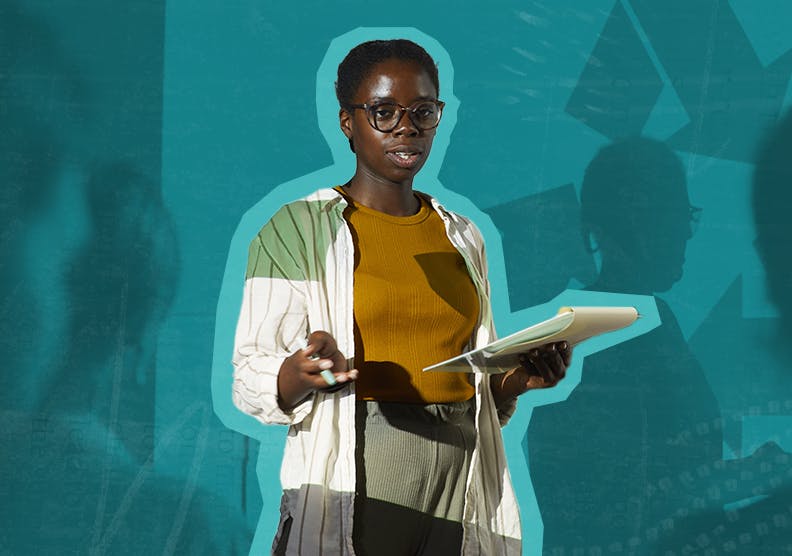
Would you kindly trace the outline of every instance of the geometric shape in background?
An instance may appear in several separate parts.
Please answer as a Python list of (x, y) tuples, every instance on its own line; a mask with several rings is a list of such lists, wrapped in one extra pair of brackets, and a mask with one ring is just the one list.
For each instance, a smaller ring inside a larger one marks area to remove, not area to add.
[(746, 357), (735, 357), (729, 346), (739, 345), (741, 351), (745, 345), (743, 333), (744, 325), (741, 312), (742, 298), (742, 279), (739, 275), (732, 283), (698, 328), (689, 339), (689, 346), (700, 363), (718, 401), (723, 419), (723, 432), (724, 442), (734, 454), (741, 456), (742, 436), (741, 413), (744, 406), (750, 403), (745, 396), (750, 390), (736, 391), (735, 386), (740, 384), (739, 378), (750, 373), (750, 368), (753, 364), (753, 352), (746, 368)]
[(563, 186), (494, 206), (484, 210), (490, 216), (501, 235), (507, 279), (510, 308), (512, 312), (543, 303), (565, 290), (570, 278), (574, 277), (585, 283), (591, 283), (597, 274), (592, 257), (584, 248), (580, 232), (580, 209), (574, 185), (568, 184)]
[(664, 140), (671, 136), (690, 123), (690, 119), (683, 105), (674, 88), (668, 83), (662, 90), (641, 132), (643, 136)]
[(737, 277), (689, 339), (689, 346), (699, 361), (718, 400), (723, 418), (723, 428), (724, 440), (736, 455), (745, 456), (749, 454), (742, 451), (747, 442), (752, 445), (757, 439), (755, 430), (753, 438), (743, 439), (743, 418), (748, 415), (791, 415), (792, 411), (787, 402), (792, 386), (792, 375), (789, 371), (787, 362), (780, 353), (782, 347), (779, 342), (779, 320), (770, 318), (744, 318), (742, 314), (743, 277)]
[(759, 3), (755, 0), (729, 0), (729, 3), (761, 63), (766, 66), (770, 64), (787, 51), (792, 49), (792, 35), (789, 30), (792, 19), (792, 4), (787, 0), (763, 0)]
[(730, 5), (719, 0), (700, 0), (694, 3), (687, 0), (630, 0), (630, 4), (656, 56), (674, 87), (690, 118), (690, 123), (666, 141), (674, 149), (721, 159), (752, 162), (756, 147), (762, 134), (778, 117), (792, 70), (792, 51), (787, 51), (767, 67), (763, 66)]
[(566, 107), (566, 112), (606, 137), (613, 139), (640, 134), (649, 117), (663, 87), (663, 82), (621, 3), (616, 3), (582, 72)]
[(743, 425), (742, 454), (751, 455), (761, 446), (768, 442), (775, 442), (785, 452), (792, 453), (792, 416), (784, 415), (748, 415), (743, 418)]

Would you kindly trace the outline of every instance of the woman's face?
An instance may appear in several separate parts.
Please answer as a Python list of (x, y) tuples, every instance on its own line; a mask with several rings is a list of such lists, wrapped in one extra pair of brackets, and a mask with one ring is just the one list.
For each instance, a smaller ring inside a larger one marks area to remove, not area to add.
[[(369, 124), (365, 109), (353, 109), (348, 112), (342, 109), (340, 115), (340, 126), (345, 135), (352, 140), (357, 158), (357, 176), (371, 179), (378, 182), (397, 183), (412, 183), (412, 179), (424, 164), (429, 154), (436, 129), (418, 130), (406, 112), (391, 132), (380, 132)], [(415, 62), (396, 59), (389, 59), (374, 66), (371, 72), (360, 84), (353, 100), (354, 104), (371, 104), (384, 101), (394, 102), (406, 108), (419, 100), (437, 100), (437, 91), (428, 74)]]

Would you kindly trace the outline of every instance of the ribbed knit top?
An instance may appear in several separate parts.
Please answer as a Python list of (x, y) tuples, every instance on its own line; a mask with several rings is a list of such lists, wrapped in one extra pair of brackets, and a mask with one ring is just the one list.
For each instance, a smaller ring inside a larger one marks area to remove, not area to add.
[(468, 375), (458, 373), (423, 373), (424, 367), (460, 354), (468, 344), (479, 316), (478, 296), (463, 259), (447, 237), (443, 221), (422, 196), (420, 211), (415, 215), (403, 217), (389, 215), (358, 204), (345, 195), (349, 204), (344, 215), (350, 226), (355, 247), (354, 292), (355, 367), (361, 372), (356, 384), (357, 399), (417, 403), (438, 403), (468, 400), (475, 394)]

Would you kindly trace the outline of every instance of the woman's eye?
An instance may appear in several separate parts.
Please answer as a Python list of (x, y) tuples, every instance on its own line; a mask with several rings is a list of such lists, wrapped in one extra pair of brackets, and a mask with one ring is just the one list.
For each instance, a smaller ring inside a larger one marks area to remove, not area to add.
[(383, 107), (379, 107), (374, 110), (374, 114), (376, 118), (382, 120), (387, 119), (393, 116), (394, 110), (390, 108)]
[(431, 119), (435, 116), (436, 110), (434, 105), (429, 103), (425, 103), (418, 106), (414, 108), (414, 114), (418, 117), (422, 119)]

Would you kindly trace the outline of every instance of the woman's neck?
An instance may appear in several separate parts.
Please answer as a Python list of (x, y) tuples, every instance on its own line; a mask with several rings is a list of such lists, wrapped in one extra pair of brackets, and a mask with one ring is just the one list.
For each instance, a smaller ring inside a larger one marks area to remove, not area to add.
[(345, 193), (356, 202), (369, 208), (394, 216), (410, 216), (416, 214), (420, 208), (420, 202), (412, 190), (412, 183), (395, 183), (375, 182), (362, 178), (357, 174), (343, 186)]

